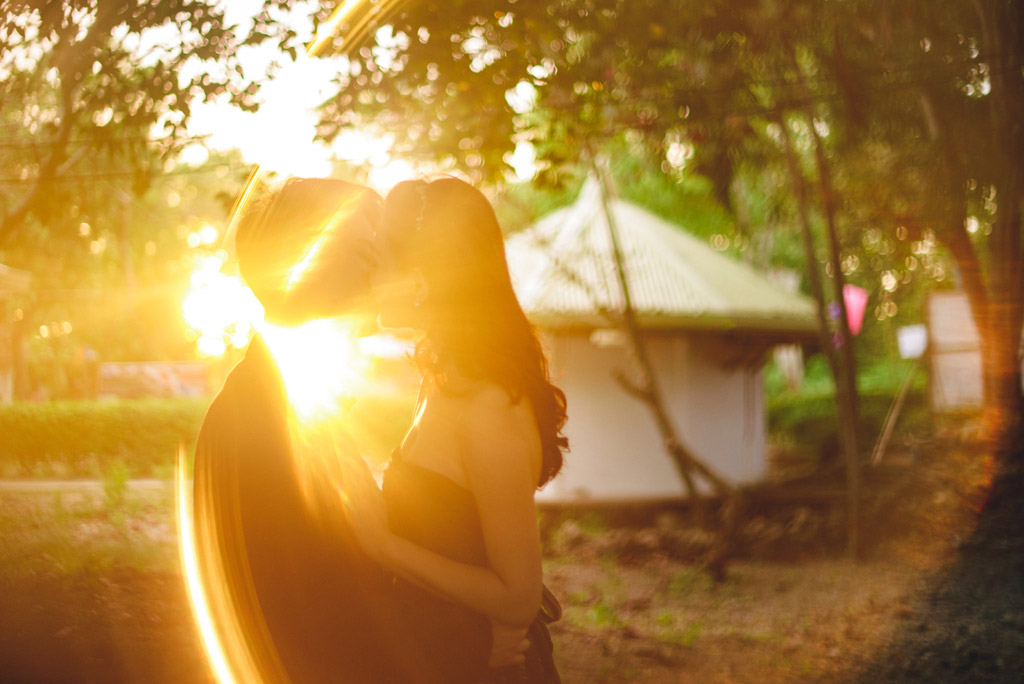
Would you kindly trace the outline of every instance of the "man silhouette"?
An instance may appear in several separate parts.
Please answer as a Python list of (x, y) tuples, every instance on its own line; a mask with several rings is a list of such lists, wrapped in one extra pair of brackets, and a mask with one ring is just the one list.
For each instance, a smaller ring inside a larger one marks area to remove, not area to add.
[[(241, 684), (285, 684), (420, 682), (428, 676), (412, 668), (418, 658), (404, 638), (388, 597), (388, 577), (362, 554), (345, 520), (336, 482), (310, 481), (297, 467), (293, 454), (286, 397), (281, 377), (265, 343), (256, 336), (207, 411), (195, 451), (194, 522), (200, 573), (214, 626), (236, 680)], [(379, 210), (379, 196), (365, 188), (331, 179), (292, 180), (246, 213), (240, 221), (236, 244), (240, 273), (263, 304), (268, 320), (294, 322), (343, 313), (367, 292), (373, 257), (368, 241)]]

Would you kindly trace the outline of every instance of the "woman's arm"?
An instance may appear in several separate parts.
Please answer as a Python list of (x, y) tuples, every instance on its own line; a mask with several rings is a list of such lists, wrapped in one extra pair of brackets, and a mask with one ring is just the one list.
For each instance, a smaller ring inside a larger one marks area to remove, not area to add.
[(379, 563), (406, 579), (448, 599), (500, 622), (512, 625), (528, 625), (538, 612), (542, 585), (541, 550), (533, 496), (540, 469), (540, 443), (531, 409), (525, 401), (513, 405), (505, 391), (497, 387), (488, 387), (467, 398), (459, 431), (462, 438), (463, 465), (476, 502), (482, 527), (488, 561), (486, 568), (456, 562), (391, 533), (386, 524), (386, 514), (379, 491), (361, 488), (366, 497), (357, 497), (350, 507), (352, 524), (367, 553)]

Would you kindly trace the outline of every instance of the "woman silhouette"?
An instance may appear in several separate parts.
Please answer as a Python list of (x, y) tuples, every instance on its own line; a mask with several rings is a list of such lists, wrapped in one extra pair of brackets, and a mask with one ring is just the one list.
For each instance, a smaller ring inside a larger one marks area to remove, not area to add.
[[(546, 358), (513, 290), (505, 257), (502, 233), (489, 202), (476, 188), (453, 177), (400, 183), (386, 197), (379, 232), (383, 261), (378, 289), (382, 326), (418, 329), (422, 336), (415, 355), (423, 377), (414, 424), (386, 470), (381, 494), (365, 472), (348, 506), (353, 530), (369, 556), (396, 575), (396, 596), (412, 636), (440, 663), (448, 682), (514, 681), (558, 682), (544, 612), (539, 610), (542, 596), (541, 553), (533, 493), (559, 472), (568, 440), (560, 433), (566, 418), (565, 394), (549, 381)], [(517, 644), (516, 634), (528, 637), (528, 648), (512, 667), (488, 670), (483, 648), (466, 649), (488, 636), (488, 621), (495, 641)]]

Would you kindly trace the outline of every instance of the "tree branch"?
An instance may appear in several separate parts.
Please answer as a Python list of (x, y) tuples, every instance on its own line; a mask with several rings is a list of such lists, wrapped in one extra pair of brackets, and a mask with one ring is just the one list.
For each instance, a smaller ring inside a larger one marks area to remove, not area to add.
[[(31, 212), (45, 184), (68, 170), (75, 161), (66, 159), (67, 148), (75, 123), (75, 98), (79, 81), (78, 67), (83, 58), (91, 54), (93, 48), (109, 37), (111, 29), (116, 25), (122, 12), (127, 10), (123, 2), (99, 3), (94, 22), (80, 42), (72, 43), (68, 37), (78, 29), (65, 22), (56, 32), (60, 38), (54, 48), (53, 66), (57, 72), (59, 80), (61, 115), (57, 132), (49, 147), (49, 151), (40, 165), (36, 180), (12, 209), (4, 211), (0, 218), (0, 246)], [(67, 20), (68, 16), (64, 14), (63, 19)]]
[(61, 80), (61, 121), (50, 152), (40, 166), (40, 170), (36, 180), (12, 209), (5, 211), (0, 219), (0, 245), (2, 245), (14, 230), (26, 217), (30, 212), (45, 183), (55, 175), (63, 160), (69, 138), (73, 128), (73, 88), (62, 75)]

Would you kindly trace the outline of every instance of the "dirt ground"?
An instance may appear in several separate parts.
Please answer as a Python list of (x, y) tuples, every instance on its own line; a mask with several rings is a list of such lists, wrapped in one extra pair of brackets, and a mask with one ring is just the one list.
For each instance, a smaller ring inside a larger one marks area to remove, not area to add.
[[(1024, 674), (1024, 540), (1021, 529), (1021, 472), (1003, 474), (990, 498), (991, 460), (976, 444), (954, 444), (894, 471), (866, 508), (867, 559), (857, 563), (844, 559), (832, 541), (831, 514), (805, 508), (752, 512), (745, 554), (731, 564), (726, 581), (716, 586), (692, 559), (652, 540), (655, 528), (620, 529), (589, 520), (564, 522), (547, 539), (546, 581), (563, 603), (564, 617), (551, 627), (560, 671), (566, 683), (613, 682), (687, 683), (692, 682), (835, 682), (840, 684), (925, 681), (1018, 682)], [(178, 564), (170, 484), (127, 493), (25, 492), (0, 492), (0, 682), (111, 683), (213, 682), (193, 624)]]
[(859, 684), (882, 684), (902, 682), (945, 682), (956, 683), (1024, 681), (1024, 434), (1018, 433), (1006, 453), (996, 460), (999, 465), (991, 474), (993, 486), (986, 488), (970, 533), (956, 539), (956, 552), (951, 562), (928, 574), (916, 592), (915, 610), (896, 632), (888, 645), (877, 652), (855, 680)]

